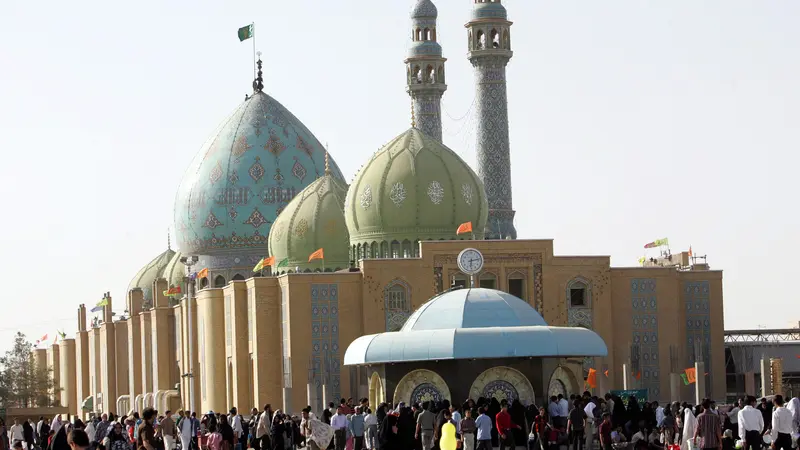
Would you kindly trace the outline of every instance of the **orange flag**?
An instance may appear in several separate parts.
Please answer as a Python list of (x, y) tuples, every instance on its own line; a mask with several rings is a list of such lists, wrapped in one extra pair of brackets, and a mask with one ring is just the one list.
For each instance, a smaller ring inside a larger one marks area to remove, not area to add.
[(197, 277), (199, 279), (205, 278), (208, 277), (208, 268), (205, 268), (198, 272)]
[(636, 373), (635, 378), (638, 380), (642, 379), (641, 378), (641, 371), (640, 371)]
[(457, 230), (457, 235), (459, 235), (473, 232), (472, 223), (473, 222), (467, 222), (460, 224)]
[(596, 370), (590, 367), (587, 379), (587, 383), (591, 388), (595, 388), (597, 387), (596, 376)]
[(609, 375), (609, 370), (605, 370), (604, 373), (607, 378)]
[(308, 261), (311, 262), (312, 260), (323, 259), (324, 259), (324, 250), (325, 249), (321, 248), (311, 254)]
[(264, 267), (273, 266), (275, 265), (275, 258), (276, 257), (272, 256), (271, 257), (264, 259), (263, 265)]
[(688, 368), (684, 370), (688, 381), (690, 384), (696, 382), (696, 369), (694, 368)]

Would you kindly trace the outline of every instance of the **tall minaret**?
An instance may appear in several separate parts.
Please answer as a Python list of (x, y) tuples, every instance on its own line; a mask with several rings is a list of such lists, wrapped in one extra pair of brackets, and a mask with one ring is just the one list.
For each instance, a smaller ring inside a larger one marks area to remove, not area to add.
[(487, 195), (489, 214), (486, 229), (486, 239), (516, 239), (517, 234), (514, 225), (514, 212), (512, 204), (511, 171), (506, 76), (506, 66), (512, 57), (510, 41), (510, 27), (513, 23), (507, 20), (507, 12), (500, 0), (475, 0), (471, 21), (466, 24), (469, 40), (468, 57), (475, 69), (476, 95), (475, 103), (477, 112), (476, 149), (478, 163), (477, 172), (483, 181)]
[(446, 90), (444, 64), (446, 59), (442, 57), (442, 49), (437, 40), (436, 20), (438, 15), (437, 9), (431, 0), (417, 0), (411, 15), (412, 23), (412, 44), (409, 50), (408, 57), (405, 61), (407, 68), (407, 90), (413, 101), (415, 115), (418, 129), (424, 133), (440, 142), (442, 141), (441, 98)]

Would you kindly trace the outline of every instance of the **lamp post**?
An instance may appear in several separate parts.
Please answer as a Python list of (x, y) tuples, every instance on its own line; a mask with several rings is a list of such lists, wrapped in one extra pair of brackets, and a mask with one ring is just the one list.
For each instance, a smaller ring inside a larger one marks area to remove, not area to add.
[(199, 258), (196, 256), (181, 257), (180, 261), (187, 267), (187, 288), (188, 292), (186, 313), (187, 315), (189, 361), (188, 368), (183, 377), (188, 378), (188, 386), (189, 408), (191, 412), (195, 412), (194, 383), (194, 377), (193, 373), (194, 363), (194, 342), (192, 307), (192, 303), (194, 296), (195, 280), (192, 275), (192, 266), (198, 262)]

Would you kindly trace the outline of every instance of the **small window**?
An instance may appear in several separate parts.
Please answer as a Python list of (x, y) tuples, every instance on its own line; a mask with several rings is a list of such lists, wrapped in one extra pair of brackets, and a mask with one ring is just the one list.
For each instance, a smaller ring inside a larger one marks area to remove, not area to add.
[(579, 306), (586, 306), (586, 289), (582, 287), (578, 288), (570, 288), (570, 303), (572, 307)]
[(508, 293), (519, 298), (524, 299), (524, 280), (517, 278), (512, 278), (508, 280), (508, 288), (509, 292)]
[(480, 280), (480, 287), (483, 288), (492, 289), (496, 289), (496, 279), (492, 277), (493, 278), (484, 278)]

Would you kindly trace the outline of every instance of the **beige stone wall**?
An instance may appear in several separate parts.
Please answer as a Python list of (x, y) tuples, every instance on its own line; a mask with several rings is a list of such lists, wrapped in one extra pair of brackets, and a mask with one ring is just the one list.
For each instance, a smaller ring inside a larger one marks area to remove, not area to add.
[(127, 307), (130, 317), (126, 320), (127, 324), (128, 342), (128, 394), (131, 398), (130, 402), (132, 410), (136, 408), (136, 398), (143, 393), (142, 372), (142, 353), (141, 346), (142, 342), (141, 329), (141, 317), (143, 297), (143, 292), (141, 288), (136, 288), (128, 292)]
[(260, 408), (269, 403), (276, 407), (282, 397), (283, 381), (279, 363), (282, 357), (281, 348), (281, 290), (277, 277), (253, 278), (246, 281), (248, 302), (251, 307), (248, 311), (252, 318), (253, 334), (256, 338), (252, 341), (253, 373), (253, 404)]
[[(130, 345), (128, 327), (129, 321), (119, 321), (115, 323), (115, 340), (116, 382), (117, 397), (124, 395), (130, 395), (129, 372), (129, 351)], [(117, 411), (116, 404), (117, 398), (114, 398), (114, 412), (120, 414), (125, 414), (129, 411)]]
[(67, 408), (71, 414), (78, 414), (79, 410), (79, 404), (77, 399), (76, 384), (76, 347), (74, 339), (64, 339), (59, 343), (60, 371), (61, 405)]
[(116, 407), (117, 394), (116, 389), (116, 363), (115, 328), (113, 322), (104, 322), (100, 328), (100, 347), (102, 406), (102, 411), (113, 411)]
[(98, 403), (98, 396), (101, 392), (101, 388), (102, 376), (101, 369), (100, 334), (100, 328), (93, 328), (88, 331), (89, 341), (89, 366), (90, 378), (89, 382), (90, 386), (90, 395), (94, 397), (94, 403), (95, 411), (97, 411)]
[(77, 331), (75, 341), (75, 365), (76, 387), (76, 396), (79, 409), (86, 398), (92, 395), (90, 388), (89, 345), (89, 333), (86, 331)]
[(139, 394), (144, 394), (153, 393), (153, 362), (152, 357), (153, 353), (152, 348), (152, 319), (149, 311), (145, 311), (139, 316), (140, 324), (140, 335), (141, 385), (137, 390)]
[[(227, 381), (229, 393), (227, 404), (231, 407), (235, 406), (243, 411), (248, 411), (253, 403), (252, 389), (251, 342), (249, 331), (247, 285), (246, 281), (232, 281), (224, 290), (226, 333), (226, 353)], [(227, 336), (229, 331), (233, 335)]]

